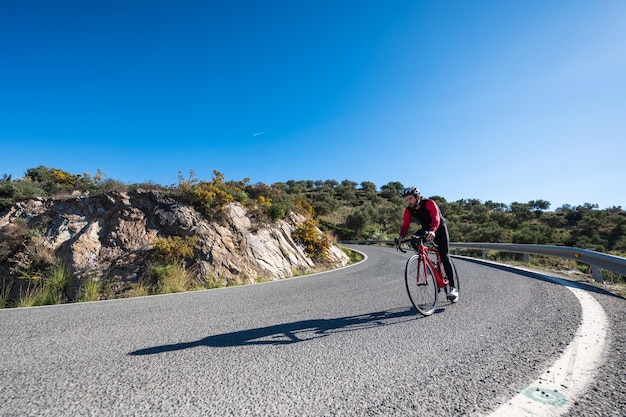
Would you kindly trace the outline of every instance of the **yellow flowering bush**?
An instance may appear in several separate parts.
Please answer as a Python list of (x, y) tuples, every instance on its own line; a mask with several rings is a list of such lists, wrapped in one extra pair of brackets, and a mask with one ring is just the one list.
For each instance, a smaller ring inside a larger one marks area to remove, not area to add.
[(319, 230), (316, 223), (312, 218), (302, 223), (298, 224), (292, 234), (292, 236), (296, 242), (303, 245), (306, 253), (314, 259), (326, 259), (327, 255), (327, 252), (331, 245), (328, 236)]

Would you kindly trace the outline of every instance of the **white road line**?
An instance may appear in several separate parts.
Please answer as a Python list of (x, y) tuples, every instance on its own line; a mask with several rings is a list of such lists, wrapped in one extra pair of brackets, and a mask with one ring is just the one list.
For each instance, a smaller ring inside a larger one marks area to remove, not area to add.
[(555, 417), (563, 415), (574, 403), (577, 397), (586, 389), (603, 360), (609, 326), (609, 321), (601, 305), (588, 293), (573, 283), (568, 281), (549, 276), (544, 277), (569, 288), (579, 300), (582, 310), (581, 323), (572, 341), (568, 346), (561, 357), (539, 378), (506, 403), (489, 415), (489, 417), (528, 417), (532, 416)]

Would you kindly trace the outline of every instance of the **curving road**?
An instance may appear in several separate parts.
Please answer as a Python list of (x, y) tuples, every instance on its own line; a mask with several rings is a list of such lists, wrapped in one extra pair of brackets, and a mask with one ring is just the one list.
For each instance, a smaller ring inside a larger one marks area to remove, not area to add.
[[(462, 259), (454, 261), (463, 280), (459, 304), (441, 303), (436, 314), (425, 319), (412, 310), (404, 289), (402, 273), (408, 255), (383, 247), (359, 247), (370, 259), (358, 265), (326, 273), (257, 285), (163, 296), (25, 309), (0, 310), (0, 353), (0, 416), (451, 416), (487, 416), (537, 378), (562, 354), (573, 339), (581, 320), (581, 307), (575, 295), (568, 289), (551, 281)], [(566, 415), (626, 416), (624, 357), (624, 300), (599, 290), (592, 294), (606, 310), (611, 324), (609, 347), (615, 354), (602, 364), (593, 383)]]

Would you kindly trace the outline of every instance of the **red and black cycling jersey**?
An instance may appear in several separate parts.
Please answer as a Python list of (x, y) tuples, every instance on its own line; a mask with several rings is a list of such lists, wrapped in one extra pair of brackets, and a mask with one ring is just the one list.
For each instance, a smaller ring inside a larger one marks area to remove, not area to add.
[(405, 237), (410, 226), (411, 220), (413, 218), (417, 219), (420, 223), (423, 231), (429, 231), (436, 232), (439, 227), (445, 220), (441, 214), (440, 210), (434, 200), (428, 199), (421, 199), (419, 203), (419, 208), (406, 207), (404, 213), (403, 224), (401, 228), (400, 235), (401, 239)]

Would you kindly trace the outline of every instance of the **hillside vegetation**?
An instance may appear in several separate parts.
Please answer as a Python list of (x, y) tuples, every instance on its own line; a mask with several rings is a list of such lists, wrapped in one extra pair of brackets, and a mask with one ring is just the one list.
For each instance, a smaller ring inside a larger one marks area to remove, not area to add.
[[(379, 187), (371, 182), (358, 183), (348, 180), (312, 180), (300, 181), (290, 180), (269, 185), (261, 183), (251, 184), (248, 178), (238, 181), (224, 181), (224, 175), (216, 170), (210, 180), (198, 179), (192, 170), (186, 178), (181, 172), (177, 183), (171, 185), (149, 184), (127, 184), (107, 178), (100, 170), (93, 176), (88, 173), (77, 175), (58, 169), (40, 166), (27, 170), (23, 178), (15, 180), (6, 175), (0, 182), (0, 213), (20, 200), (36, 196), (60, 196), (94, 194), (140, 188), (158, 190), (179, 201), (192, 206), (209, 219), (218, 219), (222, 208), (231, 201), (237, 201), (255, 213), (258, 218), (268, 222), (283, 218), (293, 210), (306, 212), (321, 229), (341, 240), (361, 239), (388, 240), (398, 235), (405, 203), (399, 192), (405, 187), (399, 182), (391, 182)], [(473, 199), (450, 201), (441, 196), (428, 196), (438, 203), (449, 227), (451, 242), (481, 242), (556, 245), (584, 248), (626, 257), (626, 213), (620, 206), (601, 210), (593, 203), (577, 206), (564, 205), (553, 210), (549, 201), (541, 199), (525, 202), (506, 203)], [(499, 254), (495, 256), (515, 258), (516, 255)], [(608, 275), (605, 280), (624, 279)]]

